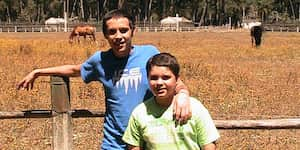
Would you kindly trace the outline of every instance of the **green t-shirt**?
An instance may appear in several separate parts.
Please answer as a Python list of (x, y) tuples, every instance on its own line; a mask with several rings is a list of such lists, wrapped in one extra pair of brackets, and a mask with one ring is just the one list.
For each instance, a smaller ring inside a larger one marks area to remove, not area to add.
[(165, 108), (158, 105), (152, 97), (146, 101), (135, 108), (132, 113), (129, 121), (128, 126), (123, 136), (123, 141), (130, 145), (142, 147), (146, 149), (157, 149), (161, 150), (165, 149), (192, 150), (198, 150), (206, 144), (210, 143), (217, 140), (220, 136), (207, 109), (201, 104), (201, 102), (191, 97), (191, 101), (192, 117), (186, 124), (182, 125), (176, 125), (173, 119), (172, 106)]

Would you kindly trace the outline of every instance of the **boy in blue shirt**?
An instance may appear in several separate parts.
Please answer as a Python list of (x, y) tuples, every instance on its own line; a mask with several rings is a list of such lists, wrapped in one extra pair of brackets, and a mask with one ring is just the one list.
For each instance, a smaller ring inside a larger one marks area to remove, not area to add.
[[(121, 149), (125, 149), (126, 145), (121, 139), (127, 125), (132, 109), (145, 99), (151, 98), (152, 94), (149, 90), (145, 66), (148, 59), (159, 52), (153, 45), (132, 45), (132, 41), (135, 31), (134, 18), (121, 10), (113, 10), (104, 16), (103, 23), (103, 33), (111, 48), (107, 51), (98, 51), (82, 64), (74, 65), (66, 65), (40, 69), (35, 69), (22, 79), (17, 85), (18, 89), (22, 88), (29, 89), (33, 87), (34, 82), (37, 77), (42, 76), (56, 75), (72, 77), (77, 77), (81, 76), (84, 82), (88, 83), (92, 81), (97, 81), (103, 84), (105, 92), (105, 97), (106, 111), (104, 121), (104, 138), (102, 144), (101, 149), (106, 150)], [(180, 82), (177, 87), (178, 97), (175, 101), (176, 108), (174, 110), (176, 119), (185, 122), (190, 116), (188, 93), (184, 84)]]

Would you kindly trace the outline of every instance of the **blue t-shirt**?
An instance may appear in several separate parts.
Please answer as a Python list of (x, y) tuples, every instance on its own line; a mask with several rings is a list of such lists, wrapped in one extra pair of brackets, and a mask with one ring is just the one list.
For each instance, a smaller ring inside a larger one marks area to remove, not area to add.
[(114, 56), (112, 50), (104, 52), (98, 51), (85, 62), (82, 64), (81, 71), (81, 76), (85, 83), (88, 83), (92, 81), (99, 81), (104, 85), (106, 110), (104, 124), (104, 137), (101, 149), (126, 149), (126, 144), (122, 140), (122, 136), (127, 126), (130, 115), (132, 111), (138, 104), (152, 96), (147, 80), (146, 67), (146, 63), (148, 59), (159, 52), (154, 46), (148, 45), (144, 45), (142, 46), (134, 46), (129, 56), (124, 58), (118, 58)]

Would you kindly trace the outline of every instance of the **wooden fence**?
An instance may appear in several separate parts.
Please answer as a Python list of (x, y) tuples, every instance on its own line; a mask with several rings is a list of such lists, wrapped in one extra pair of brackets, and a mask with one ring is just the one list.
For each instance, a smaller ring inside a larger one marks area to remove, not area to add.
[[(202, 31), (207, 32), (236, 32), (249, 31), (241, 28), (233, 29), (227, 26), (202, 26), (198, 27), (188, 26), (178, 26), (180, 27), (172, 26), (148, 25), (150, 26), (138, 26), (137, 28), (139, 32), (198, 32)], [(60, 25), (52, 25), (48, 26), (44, 25), (0, 25), (0, 33), (3, 32), (63, 32), (65, 31), (64, 26)], [(268, 24), (264, 26), (265, 31), (274, 32), (300, 32), (300, 26), (284, 26)], [(97, 32), (101, 32), (102, 30), (101, 25), (98, 24), (94, 26), (96, 26), (96, 30)], [(72, 30), (75, 25), (69, 25), (66, 30), (68, 32), (72, 31)]]
[[(76, 110), (71, 110), (70, 101), (70, 97), (69, 78), (56, 76), (51, 76), (50, 82), (51, 86), (51, 96), (52, 110), (28, 110), (24, 111), (4, 112), (0, 112), (0, 119), (5, 119), (28, 118), (52, 118), (53, 136), (53, 140), (52, 142), (54, 150), (71, 150), (73, 145), (72, 138), (72, 118), (87, 117), (104, 117), (104, 112), (91, 110), (82, 109)], [(215, 124), (218, 129), (300, 129), (300, 118), (293, 118), (289, 119), (279, 119), (257, 120), (214, 120)]]

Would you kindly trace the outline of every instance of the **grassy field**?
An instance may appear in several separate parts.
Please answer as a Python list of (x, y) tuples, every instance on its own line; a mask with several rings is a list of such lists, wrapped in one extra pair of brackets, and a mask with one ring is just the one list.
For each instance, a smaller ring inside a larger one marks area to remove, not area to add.
[[(263, 42), (261, 47), (257, 49), (251, 47), (249, 32), (203, 32), (165, 33), (137, 33), (134, 39), (134, 44), (153, 44), (159, 48), (161, 52), (169, 52), (175, 55), (181, 64), (181, 77), (190, 90), (192, 96), (198, 98), (209, 110), (214, 119), (246, 119), (299, 118), (300, 114), (300, 33), (272, 33), (268, 32), (263, 35)], [(51, 109), (49, 77), (41, 77), (37, 79), (34, 89), (30, 91), (17, 91), (14, 85), (33, 69), (65, 64), (80, 64), (97, 50), (107, 50), (108, 45), (101, 34), (97, 33), (98, 45), (85, 42), (71, 46), (67, 41), (68, 33), (0, 33), (0, 111), (11, 111), (30, 110)], [(276, 130), (220, 130), (221, 138), (218, 142), (218, 149), (244, 149), (248, 150), (257, 149), (284, 149), (295, 150), (300, 149), (300, 129), (290, 129)], [(51, 119), (19, 119), (15, 120), (0, 120), (0, 149), (52, 149), (52, 128)], [(102, 87), (99, 83), (84, 84), (80, 78), (71, 78), (71, 101), (72, 109), (93, 109), (104, 110), (104, 101)], [(82, 118), (73, 120), (73, 133), (74, 149), (98, 149), (101, 141), (103, 118)]]

